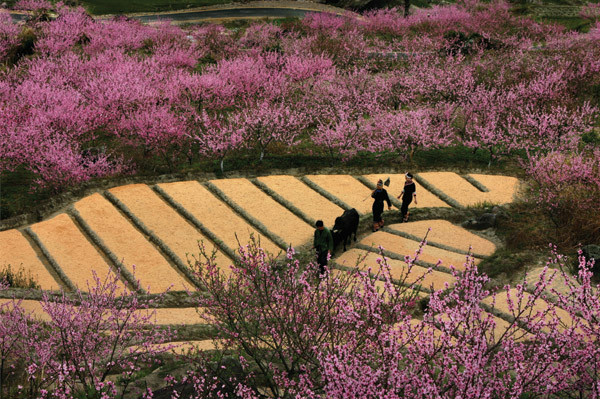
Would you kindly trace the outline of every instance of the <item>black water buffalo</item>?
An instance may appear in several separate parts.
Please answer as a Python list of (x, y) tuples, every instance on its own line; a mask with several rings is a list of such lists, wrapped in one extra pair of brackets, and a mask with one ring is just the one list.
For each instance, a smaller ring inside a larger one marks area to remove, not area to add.
[(352, 208), (343, 212), (342, 216), (336, 218), (334, 226), (332, 230), (333, 240), (334, 244), (334, 248), (341, 242), (343, 242), (343, 249), (345, 252), (347, 241), (349, 244), (349, 239), (351, 239), (351, 235), (354, 234), (354, 241), (356, 241), (356, 235), (359, 223), (359, 215), (356, 209)]

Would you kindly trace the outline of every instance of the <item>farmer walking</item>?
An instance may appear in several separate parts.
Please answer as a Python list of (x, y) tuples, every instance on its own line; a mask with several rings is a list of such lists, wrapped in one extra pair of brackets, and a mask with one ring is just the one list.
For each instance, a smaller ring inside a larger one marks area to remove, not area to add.
[(413, 180), (413, 175), (410, 173), (405, 173), (405, 182), (404, 187), (401, 193), (397, 198), (400, 199), (401, 196), (402, 198), (401, 213), (403, 222), (407, 222), (409, 216), (408, 207), (414, 198), (415, 205), (417, 205), (416, 190), (416, 186)]
[(388, 210), (391, 210), (391, 202), (388, 195), (387, 191), (383, 187), (383, 182), (380, 178), (377, 183), (376, 189), (372, 192), (371, 197), (375, 200), (372, 207), (373, 217), (373, 232), (378, 231), (384, 224), (384, 220), (382, 219), (382, 215), (384, 208), (384, 201), (386, 201), (388, 205)]
[(317, 254), (317, 261), (319, 265), (321, 274), (325, 274), (325, 267), (328, 262), (328, 257), (333, 251), (333, 238), (330, 230), (325, 227), (322, 220), (318, 220), (316, 223), (316, 229), (314, 233), (314, 237), (313, 246), (316, 250)]

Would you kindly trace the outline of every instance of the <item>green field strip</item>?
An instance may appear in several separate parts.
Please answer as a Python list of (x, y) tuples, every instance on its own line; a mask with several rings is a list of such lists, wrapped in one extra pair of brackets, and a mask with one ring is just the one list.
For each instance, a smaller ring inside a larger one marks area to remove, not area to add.
[(103, 196), (107, 199), (129, 219), (136, 228), (145, 236), (147, 240), (155, 244), (165, 257), (173, 264), (177, 271), (184, 275), (189, 282), (197, 288), (200, 288), (201, 286), (188, 266), (182, 260), (179, 256), (172, 251), (170, 247), (166, 245), (164, 241), (160, 239), (154, 231), (146, 226), (128, 207), (113, 194), (109, 191), (105, 191)]

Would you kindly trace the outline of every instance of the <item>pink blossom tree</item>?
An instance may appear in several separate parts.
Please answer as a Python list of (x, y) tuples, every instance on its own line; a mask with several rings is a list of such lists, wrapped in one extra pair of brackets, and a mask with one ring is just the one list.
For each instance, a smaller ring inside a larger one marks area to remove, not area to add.
[[(27, 381), (20, 389), (21, 393), (43, 398), (69, 398), (81, 395), (92, 398), (114, 398), (125, 395), (132, 380), (141, 367), (158, 361), (157, 356), (171, 349), (169, 345), (157, 346), (172, 339), (173, 333), (168, 329), (157, 328), (154, 321), (154, 312), (149, 308), (156, 302), (140, 299), (138, 294), (123, 287), (116, 274), (101, 280), (95, 276), (95, 282), (87, 287), (88, 292), (77, 291), (73, 294), (63, 293), (57, 297), (44, 293), (41, 307), (48, 317), (48, 321), (35, 320), (23, 310), (19, 301), (12, 301), (0, 308), (0, 346), (2, 366), (14, 371), (19, 367), (24, 368), (27, 375)], [(106, 378), (111, 374), (120, 374), (120, 382), (116, 383)]]

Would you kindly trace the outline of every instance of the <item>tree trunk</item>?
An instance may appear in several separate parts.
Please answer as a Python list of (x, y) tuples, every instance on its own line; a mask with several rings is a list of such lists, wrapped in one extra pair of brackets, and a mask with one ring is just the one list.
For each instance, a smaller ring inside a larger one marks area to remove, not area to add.
[(224, 173), (224, 158), (222, 158), (220, 162), (220, 165), (221, 173)]
[(410, 0), (404, 0), (404, 16), (405, 18), (408, 17), (409, 13), (410, 5)]

